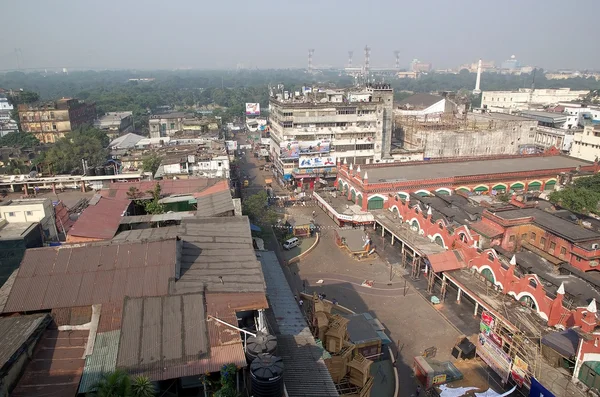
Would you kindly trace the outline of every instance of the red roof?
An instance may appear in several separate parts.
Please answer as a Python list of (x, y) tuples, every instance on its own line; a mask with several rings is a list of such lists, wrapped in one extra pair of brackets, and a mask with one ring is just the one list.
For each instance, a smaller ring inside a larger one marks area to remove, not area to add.
[(226, 180), (211, 178), (195, 178), (193, 179), (163, 180), (155, 181), (119, 182), (111, 183), (109, 188), (101, 191), (100, 194), (104, 197), (123, 200), (128, 199), (128, 191), (133, 187), (137, 188), (140, 193), (145, 194), (149, 191), (153, 190), (156, 184), (159, 183), (161, 187), (161, 194), (164, 195), (190, 194), (195, 196), (199, 193), (204, 191), (214, 186), (218, 186), (217, 190), (212, 192), (220, 191), (229, 187)]
[(68, 232), (70, 236), (101, 239), (111, 239), (116, 233), (120, 224), (121, 218), (128, 207), (131, 201), (127, 199), (113, 199), (101, 197), (98, 202), (93, 205), (88, 206)]
[(429, 255), (427, 257), (432, 268), (435, 273), (450, 271), (460, 269), (466, 267), (466, 264), (462, 255), (461, 251), (457, 250), (451, 250), (443, 252)]
[(469, 227), (479, 233), (489, 238), (493, 238), (499, 236), (503, 234), (503, 229), (500, 227), (488, 224), (481, 221), (477, 221), (479, 222), (472, 223)]
[(21, 264), (4, 308), (4, 313), (44, 310), (116, 302), (121, 303), (125, 297), (160, 296), (168, 294), (169, 280), (175, 277), (177, 260), (176, 239), (159, 241), (117, 244), (101, 243), (73, 246), (39, 248), (27, 250)]

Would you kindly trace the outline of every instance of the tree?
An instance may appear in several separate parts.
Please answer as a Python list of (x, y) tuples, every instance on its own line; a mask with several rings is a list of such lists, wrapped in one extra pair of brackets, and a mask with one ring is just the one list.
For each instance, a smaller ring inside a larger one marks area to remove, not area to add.
[(146, 191), (153, 196), (150, 201), (138, 201), (138, 204), (142, 205), (145, 209), (146, 213), (155, 215), (165, 213), (165, 208), (164, 204), (160, 203), (161, 195), (161, 185), (157, 182), (153, 190)]
[(141, 191), (136, 187), (135, 186), (131, 186), (126, 193), (128, 199), (133, 200), (139, 199), (142, 195)]
[(125, 397), (132, 396), (131, 380), (126, 372), (122, 370), (116, 370), (112, 372), (103, 374), (99, 382), (94, 386), (95, 392), (91, 395), (98, 397)]
[(231, 363), (223, 366), (220, 371), (220, 375), (221, 389), (217, 391), (214, 395), (216, 397), (238, 397), (239, 395), (236, 390), (235, 383), (236, 385), (236, 377), (237, 369), (236, 365)]
[(156, 395), (156, 389), (154, 385), (147, 376), (138, 376), (133, 379), (131, 386), (131, 391), (132, 391), (131, 395), (134, 397), (152, 397)]
[(31, 148), (40, 144), (39, 140), (32, 134), (23, 132), (12, 132), (0, 138), (0, 146), (16, 147), (21, 148)]
[(253, 222), (265, 225), (271, 225), (277, 222), (278, 217), (277, 213), (268, 206), (268, 197), (265, 190), (245, 198), (242, 204), (243, 213), (248, 216)]
[(155, 153), (151, 153), (150, 155), (143, 158), (142, 163), (142, 167), (145, 172), (151, 172), (153, 177), (154, 176), (158, 169), (162, 161), (162, 159)]
[(570, 186), (558, 191), (552, 192), (549, 196), (550, 201), (562, 207), (578, 213), (598, 212), (598, 204), (600, 201), (600, 193), (594, 191), (586, 188), (581, 188)]
[(101, 131), (94, 128), (84, 127), (68, 133), (63, 138), (59, 139), (46, 154), (44, 161), (54, 173), (70, 173), (80, 168), (82, 159), (86, 160), (90, 166), (101, 166), (106, 163), (108, 156), (108, 151), (106, 147), (108, 144), (108, 137)]

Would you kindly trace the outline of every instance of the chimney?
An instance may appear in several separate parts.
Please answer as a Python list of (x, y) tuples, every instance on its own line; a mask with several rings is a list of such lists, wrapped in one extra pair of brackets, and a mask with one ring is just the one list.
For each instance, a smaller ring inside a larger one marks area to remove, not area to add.
[(473, 89), (473, 94), (476, 95), (477, 95), (481, 94), (480, 85), (481, 77), (482, 65), (482, 61), (481, 58), (478, 62), (477, 74), (476, 81), (476, 85), (474, 91)]

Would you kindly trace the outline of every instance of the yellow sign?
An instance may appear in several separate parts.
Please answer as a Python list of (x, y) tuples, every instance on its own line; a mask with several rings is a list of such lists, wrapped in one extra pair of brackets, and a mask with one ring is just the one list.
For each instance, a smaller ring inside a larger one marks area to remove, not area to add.
[(437, 385), (442, 384), (446, 382), (447, 376), (446, 374), (439, 374), (441, 375), (436, 375), (433, 379), (433, 385)]

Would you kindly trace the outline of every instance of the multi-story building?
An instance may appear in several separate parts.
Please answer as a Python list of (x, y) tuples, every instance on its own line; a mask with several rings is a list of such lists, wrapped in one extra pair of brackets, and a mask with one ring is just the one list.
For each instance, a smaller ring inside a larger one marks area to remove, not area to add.
[(562, 113), (566, 115), (567, 119), (566, 124), (569, 128), (575, 128), (582, 127), (587, 124), (590, 123), (600, 124), (600, 106), (596, 105), (592, 105), (579, 101), (573, 101), (571, 102), (561, 102), (556, 106), (549, 109), (549, 111)]
[(105, 114), (94, 121), (94, 127), (103, 130), (112, 139), (120, 135), (133, 131), (134, 127), (133, 118), (133, 112), (129, 111), (125, 111), (123, 112), (110, 112)]
[(183, 112), (169, 112), (171, 113), (158, 114), (150, 116), (149, 124), (150, 138), (158, 138), (170, 136), (184, 129), (184, 120), (190, 118), (191, 116)]
[(14, 108), (7, 98), (0, 96), (0, 137), (5, 135), (11, 132), (18, 132), (18, 125), (15, 120), (12, 119), (11, 114)]
[(430, 63), (423, 62), (417, 59), (415, 59), (411, 62), (410, 66), (410, 70), (413, 72), (418, 72), (427, 73), (431, 71), (432, 69), (432, 64)]
[(492, 111), (509, 113), (531, 109), (541, 108), (545, 106), (556, 104), (560, 102), (567, 102), (581, 99), (589, 94), (589, 90), (572, 90), (569, 88), (547, 89), (534, 89), (522, 88), (516, 91), (482, 91), (482, 98), (481, 107)]
[(567, 154), (571, 150), (575, 134), (578, 130), (571, 129), (571, 130), (562, 129), (543, 126), (538, 125), (536, 129), (535, 140), (534, 144), (544, 150), (554, 147)]
[(393, 91), (390, 85), (380, 85), (369, 85), (361, 89), (333, 90), (316, 90), (306, 89), (299, 95), (285, 99), (282, 93), (271, 93), (270, 104), (270, 149), (276, 175), (280, 180), (293, 181), (313, 187), (316, 178), (336, 177), (336, 159), (348, 161), (357, 164), (364, 164), (390, 161), (393, 103)]
[(594, 161), (600, 158), (600, 124), (594, 125), (586, 125), (582, 131), (574, 135), (573, 142), (570, 153), (571, 156), (585, 160)]
[(67, 133), (84, 124), (92, 124), (96, 116), (96, 107), (94, 103), (85, 103), (84, 101), (70, 98), (64, 98), (54, 102), (48, 102), (36, 104), (22, 104), (18, 106), (19, 117), (22, 131), (34, 134), (42, 143), (53, 143)]
[(9, 223), (26, 223), (39, 222), (47, 239), (56, 239), (58, 235), (58, 231), (56, 225), (55, 213), (51, 198), (44, 198), (42, 199), (31, 199), (11, 200), (0, 203), (0, 218)]

